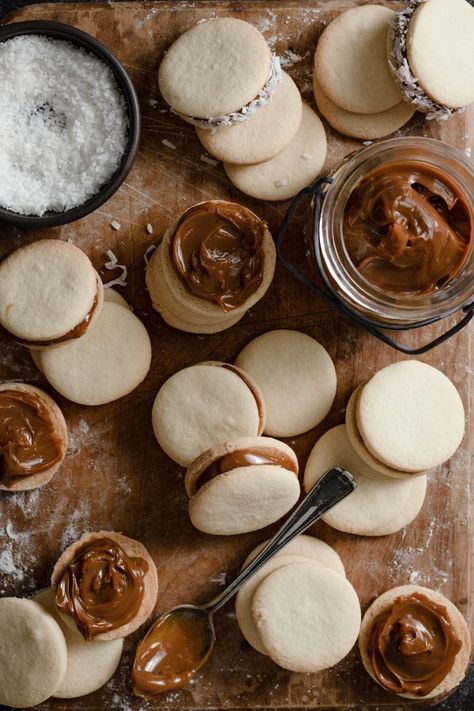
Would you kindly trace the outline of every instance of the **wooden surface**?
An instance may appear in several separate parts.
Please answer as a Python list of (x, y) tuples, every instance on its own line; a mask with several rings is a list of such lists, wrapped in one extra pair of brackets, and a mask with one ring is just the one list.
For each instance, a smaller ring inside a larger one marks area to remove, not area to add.
[[(287, 204), (260, 203), (243, 196), (228, 183), (221, 165), (209, 165), (191, 127), (170, 115), (157, 92), (156, 70), (163, 52), (178, 35), (201, 18), (232, 14), (254, 23), (283, 58), (283, 64), (311, 105), (311, 64), (316, 41), (326, 23), (340, 11), (358, 3), (345, 0), (300, 2), (160, 2), (77, 5), (32, 5), (9, 16), (8, 21), (54, 19), (75, 25), (95, 35), (121, 59), (139, 91), (143, 115), (143, 137), (137, 162), (123, 187), (108, 203), (88, 218), (68, 226), (25, 235), (0, 225), (0, 257), (26, 240), (52, 236), (74, 242), (89, 254), (106, 281), (116, 274), (102, 270), (109, 248), (128, 266), (128, 286), (122, 292), (150, 331), (154, 358), (148, 378), (135, 392), (117, 402), (97, 408), (80, 407), (56, 396), (70, 426), (70, 446), (65, 464), (48, 487), (25, 494), (4, 494), (0, 500), (0, 595), (27, 595), (47, 585), (53, 565), (63, 548), (87, 530), (114, 529), (141, 540), (154, 556), (160, 575), (159, 612), (181, 602), (200, 602), (218, 592), (235, 574), (248, 551), (273, 529), (231, 538), (209, 537), (194, 530), (188, 520), (182, 470), (161, 452), (151, 430), (150, 409), (159, 386), (176, 370), (206, 358), (232, 361), (244, 344), (257, 334), (279, 327), (300, 329), (322, 342), (336, 363), (338, 386), (336, 401), (328, 417), (316, 430), (290, 441), (298, 453), (302, 468), (315, 441), (324, 431), (343, 421), (345, 405), (354, 387), (378, 369), (401, 358), (308, 293), (279, 267), (269, 293), (235, 328), (213, 336), (200, 337), (171, 330), (152, 309), (144, 282), (144, 251), (158, 239), (175, 215), (200, 199), (221, 198), (240, 201), (268, 221), (274, 234)], [(472, 441), (468, 434), (454, 459), (431, 475), (426, 503), (415, 522), (397, 534), (377, 539), (342, 534), (319, 522), (312, 531), (337, 549), (364, 608), (375, 596), (389, 587), (414, 582), (434, 587), (453, 600), (473, 623), (470, 474)], [(297, 675), (278, 668), (243, 642), (230, 604), (216, 618), (217, 642), (214, 656), (190, 688), (160, 699), (157, 705), (166, 708), (261, 708), (266, 707), (371, 710), (420, 708), (425, 702), (406, 702), (379, 689), (363, 671), (356, 650), (334, 668), (317, 675)], [(46, 701), (40, 709), (102, 709), (128, 711), (144, 707), (130, 692), (129, 675), (137, 634), (127, 640), (125, 656), (114, 679), (102, 690), (79, 701)], [(470, 398), (471, 332), (466, 330), (422, 359), (444, 371), (457, 385), (469, 414)], [(415, 117), (401, 133), (434, 136), (469, 152), (473, 144), (472, 110), (438, 125)], [(22, 380), (50, 389), (24, 350), (0, 341), (0, 378)], [(361, 144), (329, 131), (328, 170)], [(289, 232), (290, 252), (299, 263), (305, 260), (304, 220)], [(408, 343), (416, 345), (441, 332), (442, 325), (401, 336)], [(123, 226), (117, 233), (109, 225), (115, 219)], [(145, 224), (152, 223), (155, 234), (147, 235)]]

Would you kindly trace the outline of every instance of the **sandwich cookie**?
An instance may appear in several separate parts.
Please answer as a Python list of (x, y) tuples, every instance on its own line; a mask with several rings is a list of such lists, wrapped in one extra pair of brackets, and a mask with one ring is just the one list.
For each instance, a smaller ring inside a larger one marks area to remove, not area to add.
[(297, 132), (301, 122), (302, 112), (302, 100), (297, 86), (288, 74), (282, 72), (282, 79), (270, 101), (249, 120), (226, 128), (208, 129), (196, 129), (199, 139), (208, 152), (219, 160), (240, 164), (259, 163), (270, 159), (282, 150), (290, 142)]
[(359, 643), (363, 665), (370, 676), (385, 690), (406, 698), (417, 699), (444, 696), (454, 689), (464, 678), (470, 661), (472, 643), (468, 626), (463, 616), (453, 603), (441, 594), (429, 588), (413, 585), (405, 585), (387, 591), (378, 597), (365, 612), (362, 622)]
[(261, 391), (252, 378), (240, 368), (229, 364), (211, 361), (197, 364), (186, 368), (172, 375), (161, 387), (154, 401), (152, 412), (152, 420), (154, 432), (159, 444), (168, 456), (182, 466), (188, 467), (204, 452), (226, 441), (244, 437), (255, 437), (262, 434), (266, 420), (266, 409)]
[(0, 387), (0, 490), (20, 491), (33, 489), (44, 485), (49, 482), (61, 465), (65, 457), (68, 444), (67, 426), (61, 410), (51, 397), (38, 388), (24, 383), (2, 383)]
[(115, 672), (120, 662), (123, 646), (123, 639), (116, 639), (107, 641), (97, 640), (85, 641), (79, 632), (70, 628), (59, 615), (55, 604), (54, 591), (50, 588), (46, 588), (35, 595), (34, 600), (45, 608), (54, 618), (59, 625), (66, 641), (67, 653), (67, 667), (63, 680), (53, 693), (54, 698), (76, 698), (96, 691), (109, 681)]
[(347, 434), (346, 425), (340, 425), (326, 432), (314, 445), (306, 465), (304, 476), (304, 487), (307, 493), (329, 468), (338, 465), (349, 471), (355, 476), (358, 486), (354, 493), (353, 501), (342, 501), (321, 517), (325, 523), (340, 531), (359, 535), (372, 536), (388, 535), (396, 532), (413, 521), (418, 514), (424, 502), (427, 484), (427, 476), (389, 478), (369, 466), (355, 451)]
[[(243, 635), (252, 647), (262, 654), (268, 655), (260, 639), (252, 614), (251, 605), (254, 594), (261, 581), (274, 570), (289, 563), (310, 561), (331, 569), (345, 577), (344, 565), (335, 550), (319, 539), (306, 535), (300, 535), (295, 538), (270, 560), (238, 591), (236, 599), (236, 615), (239, 626)], [(243, 570), (269, 541), (264, 541), (251, 552), (242, 565)]]
[(413, 104), (430, 119), (446, 119), (458, 109), (474, 102), (474, 45), (472, 41), (474, 30), (474, 9), (467, 0), (411, 0), (397, 13), (389, 39), (388, 60), (394, 77), (400, 87), (404, 100)]
[(281, 75), (279, 60), (272, 55), (264, 37), (255, 27), (245, 21), (227, 17), (200, 22), (182, 35), (172, 44), (161, 61), (158, 74), (159, 89), (164, 99), (181, 118), (199, 127), (208, 129), (228, 126), (248, 120), (271, 99), (280, 81)]
[(382, 112), (373, 114), (359, 114), (347, 111), (334, 104), (324, 93), (318, 81), (315, 72), (313, 78), (313, 91), (316, 103), (320, 113), (336, 131), (346, 136), (362, 140), (375, 140), (389, 135), (398, 130), (409, 121), (416, 111), (416, 106), (402, 101), (392, 108)]
[(65, 677), (67, 666), (67, 649), (64, 636), (59, 625), (53, 616), (35, 601), (11, 597), (0, 598), (0, 705), (16, 708), (27, 708), (41, 703), (53, 695)]
[(358, 597), (350, 582), (339, 573), (307, 560), (303, 562), (288, 563), (268, 574), (260, 583), (253, 596), (251, 605), (252, 613), (261, 641), (271, 659), (280, 666), (291, 671), (313, 673), (332, 667), (344, 658), (352, 648), (359, 634), (361, 615)]
[(410, 360), (395, 363), (380, 370), (361, 388), (355, 406), (357, 428), (367, 449), (378, 461), (391, 468), (410, 474), (433, 468), (445, 462), (455, 453), (463, 438), (465, 425), (465, 413), (459, 393), (451, 381), (439, 370), (419, 361)]
[(14, 251), (0, 265), (0, 325), (22, 344), (32, 348), (48, 348), (79, 340), (96, 321), (101, 312), (103, 300), (103, 289), (102, 282), (86, 254), (70, 243), (59, 240), (46, 239), (33, 242)]
[(335, 105), (351, 113), (364, 114), (376, 114), (393, 108), (402, 101), (402, 95), (390, 71), (387, 60), (387, 38), (391, 22), (395, 17), (394, 11), (378, 5), (363, 5), (348, 10), (342, 13), (325, 28), (317, 45), (314, 60), (314, 71), (323, 92)]
[(50, 383), (60, 394), (73, 402), (85, 405), (101, 405), (121, 398), (136, 388), (147, 375), (151, 361), (151, 342), (145, 326), (129, 309), (108, 301), (104, 305), (99, 318), (82, 338), (55, 348), (42, 351), (40, 359), (43, 372)]
[(321, 172), (326, 156), (326, 136), (324, 126), (313, 110), (308, 105), (303, 104), (302, 118), (298, 131), (290, 142), (283, 150), (270, 160), (254, 165), (240, 165), (228, 162), (224, 162), (224, 169), (229, 179), (233, 185), (247, 195), (258, 199), (272, 201), (285, 200), (294, 196), (303, 188), (312, 183)]
[(203, 532), (219, 535), (231, 535), (258, 530), (278, 520), (290, 510), (299, 498), (298, 461), (292, 449), (282, 442), (267, 437), (245, 437), (222, 444), (206, 451), (191, 464), (186, 473), (185, 485), (189, 499), (189, 515), (194, 526)]
[(325, 418), (331, 408), (336, 392), (337, 383), (335, 367), (329, 355), (322, 345), (308, 335), (297, 331), (285, 330), (274, 330), (259, 336), (245, 346), (236, 359), (236, 364), (252, 377), (261, 389), (266, 406), (267, 418), (264, 433), (274, 436), (290, 437), (301, 434), (313, 428)]
[(58, 560), (53, 570), (51, 582), (54, 592), (55, 603), (62, 620), (75, 631), (79, 630), (84, 640), (114, 640), (123, 638), (135, 631), (151, 614), (155, 606), (158, 592), (158, 577), (156, 567), (146, 548), (139, 542), (115, 532), (102, 531), (85, 534), (65, 550)]
[(197, 204), (186, 211), (177, 222), (165, 233), (161, 246), (155, 250), (147, 269), (146, 280), (153, 305), (171, 325), (190, 325), (192, 332), (214, 332), (225, 329), (237, 322), (247, 310), (261, 299), (270, 285), (275, 270), (276, 254), (274, 243), (265, 223), (249, 210), (235, 203), (216, 200)]

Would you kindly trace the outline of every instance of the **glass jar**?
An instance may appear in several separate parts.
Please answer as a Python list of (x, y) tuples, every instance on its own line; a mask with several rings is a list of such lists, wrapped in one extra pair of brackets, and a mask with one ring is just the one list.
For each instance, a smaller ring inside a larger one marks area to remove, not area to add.
[(331, 174), (320, 189), (320, 204), (315, 213), (313, 248), (319, 270), (329, 291), (345, 308), (367, 323), (385, 329), (403, 330), (427, 325), (459, 310), (474, 301), (474, 244), (470, 244), (470, 252), (461, 270), (442, 286), (428, 294), (394, 295), (383, 291), (364, 277), (351, 260), (346, 248), (343, 232), (343, 217), (349, 197), (365, 176), (371, 171), (390, 162), (415, 162), (432, 168), (447, 179), (447, 183), (455, 183), (464, 197), (466, 205), (470, 213), (471, 225), (474, 224), (474, 169), (471, 162), (464, 153), (442, 142), (422, 137), (395, 138), (372, 144), (346, 157), (342, 164)]

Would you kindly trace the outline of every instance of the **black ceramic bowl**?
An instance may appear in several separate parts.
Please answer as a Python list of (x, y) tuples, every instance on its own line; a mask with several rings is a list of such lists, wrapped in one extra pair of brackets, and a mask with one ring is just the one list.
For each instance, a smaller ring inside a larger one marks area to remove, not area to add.
[(126, 104), (129, 122), (129, 131), (128, 144), (119, 167), (109, 181), (91, 198), (81, 205), (64, 212), (47, 212), (42, 216), (24, 215), (0, 207), (0, 222), (5, 222), (21, 228), (30, 229), (62, 225), (82, 218), (94, 211), (114, 194), (125, 179), (131, 168), (137, 152), (140, 136), (140, 109), (136, 91), (126, 71), (114, 55), (91, 35), (72, 26), (52, 21), (39, 20), (14, 23), (0, 27), (0, 42), (19, 36), (28, 34), (41, 35), (67, 41), (81, 47), (95, 55), (109, 66), (122, 93)]

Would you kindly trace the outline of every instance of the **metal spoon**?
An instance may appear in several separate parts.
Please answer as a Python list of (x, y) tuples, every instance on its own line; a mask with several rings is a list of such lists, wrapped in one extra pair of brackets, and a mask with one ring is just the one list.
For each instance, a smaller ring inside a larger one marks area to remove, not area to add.
[(326, 512), (358, 487), (351, 474), (339, 467), (333, 467), (315, 485), (270, 541), (225, 590), (203, 605), (180, 605), (165, 613), (158, 618), (138, 646), (132, 674), (132, 680), (135, 694), (149, 699), (159, 694), (182, 687), (203, 666), (210, 656), (215, 640), (213, 616), (242, 586), (276, 554), (294, 538), (313, 524)]

